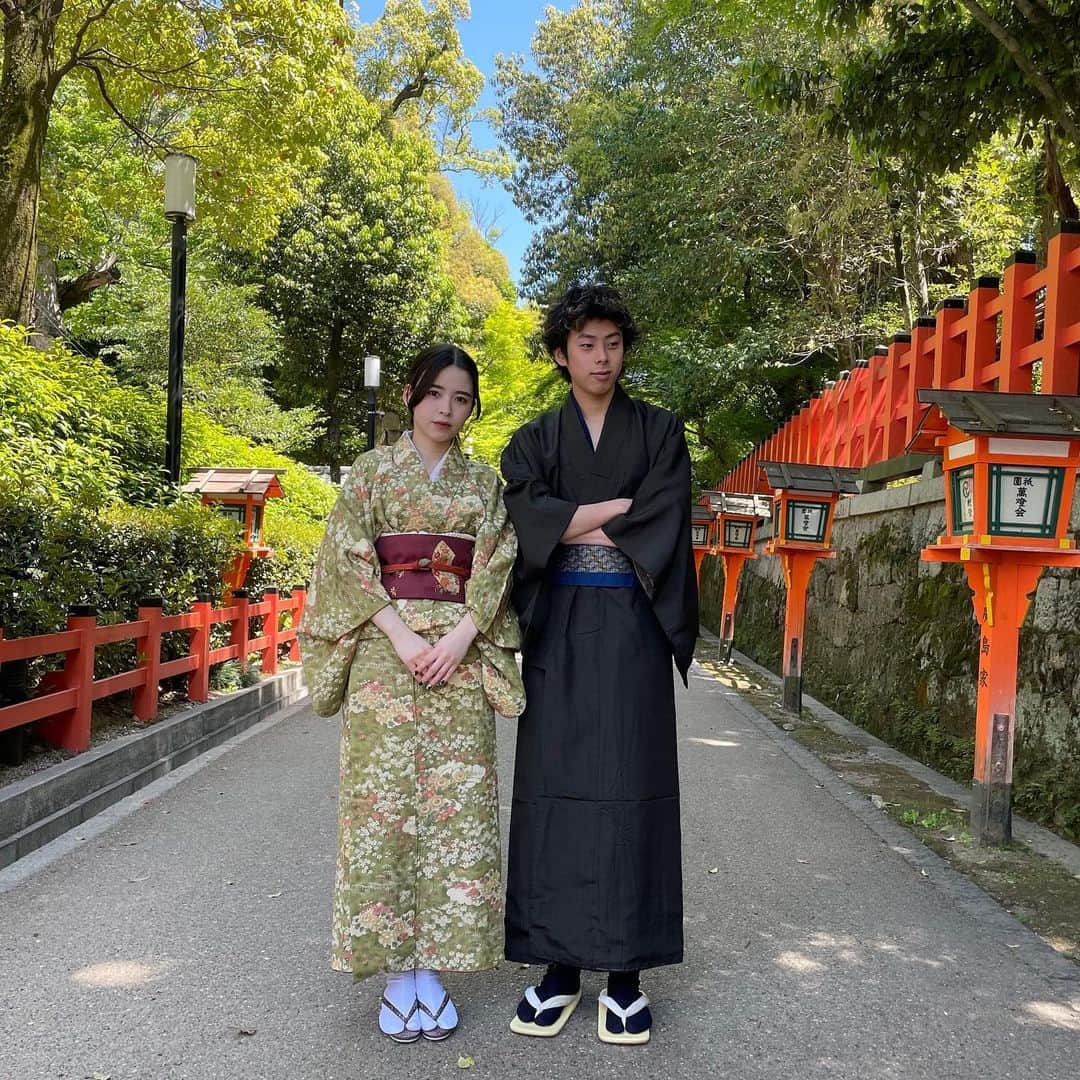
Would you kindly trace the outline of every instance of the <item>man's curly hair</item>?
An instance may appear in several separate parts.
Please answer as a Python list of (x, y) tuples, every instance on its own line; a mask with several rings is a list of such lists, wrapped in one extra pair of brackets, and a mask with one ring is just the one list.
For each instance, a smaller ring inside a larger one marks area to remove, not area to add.
[[(547, 310), (541, 337), (550, 356), (554, 357), (556, 350), (562, 350), (565, 355), (569, 333), (580, 329), (590, 319), (611, 320), (622, 332), (624, 351), (628, 354), (639, 336), (639, 331), (620, 293), (612, 287), (602, 284), (573, 285)], [(559, 370), (566, 380), (571, 379), (568, 370), (560, 366)]]

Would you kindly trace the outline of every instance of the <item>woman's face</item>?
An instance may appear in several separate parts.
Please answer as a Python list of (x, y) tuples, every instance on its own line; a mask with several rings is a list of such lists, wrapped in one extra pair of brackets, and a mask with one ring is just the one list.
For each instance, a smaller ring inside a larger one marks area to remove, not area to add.
[[(474, 396), (472, 379), (467, 371), (449, 364), (439, 372), (434, 383), (423, 397), (413, 408), (413, 431), (435, 443), (449, 445), (461, 430), (473, 410)], [(404, 395), (407, 403), (412, 389), (406, 386)]]

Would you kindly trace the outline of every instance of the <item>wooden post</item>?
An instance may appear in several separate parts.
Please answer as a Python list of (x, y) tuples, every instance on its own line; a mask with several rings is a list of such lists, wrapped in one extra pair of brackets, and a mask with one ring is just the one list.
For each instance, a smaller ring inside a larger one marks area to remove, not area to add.
[(263, 636), (268, 638), (267, 645), (262, 649), (260, 668), (263, 674), (271, 675), (277, 673), (280, 624), (279, 606), (280, 602), (278, 589), (274, 587), (268, 587), (263, 590), (263, 601), (268, 603), (270, 609), (263, 617)]
[(134, 716), (140, 723), (148, 723), (156, 718), (158, 710), (158, 692), (160, 679), (163, 602), (161, 598), (154, 597), (139, 600), (137, 620), (147, 622), (147, 631), (145, 637), (137, 639), (137, 669), (142, 670), (145, 676), (143, 683), (136, 688), (134, 696)]
[(726, 662), (730, 661), (733, 647), (735, 616), (741, 572), (748, 555), (732, 554), (722, 554), (721, 558), (724, 574), (724, 585), (721, 628), (720, 658)]
[(190, 644), (190, 654), (197, 659), (197, 667), (189, 674), (188, 685), (188, 699), (194, 702), (204, 702), (209, 700), (210, 665), (209, 661), (213, 612), (213, 598), (208, 594), (199, 594), (191, 610), (198, 616), (198, 624), (192, 633)]
[(248, 667), (248, 643), (250, 636), (250, 631), (248, 610), (249, 604), (249, 592), (245, 589), (237, 589), (232, 592), (232, 604), (239, 610), (233, 622), (230, 643), (238, 647), (238, 657), (242, 671), (246, 671)]
[(38, 732), (45, 741), (73, 753), (80, 753), (90, 749), (95, 644), (94, 635), (97, 626), (96, 609), (91, 606), (76, 605), (68, 608), (67, 630), (79, 632), (79, 645), (66, 654), (64, 667), (56, 680), (55, 688), (59, 690), (76, 690), (77, 702), (73, 709), (38, 725)]
[(782, 663), (783, 679), (783, 709), (798, 716), (801, 712), (801, 671), (804, 648), (805, 616), (808, 585), (818, 555), (814, 552), (797, 552), (785, 551), (780, 554), (786, 583), (786, 600)]
[(963, 563), (974, 595), (973, 603), (980, 630), (974, 777), (971, 812), (972, 835), (979, 844), (1000, 846), (1011, 841), (1012, 771), (1019, 630), (1042, 571), (1043, 566), (1004, 561), (999, 563)]
[[(295, 605), (292, 617), (292, 624), (294, 628), (299, 629), (301, 622), (306, 601), (307, 591), (306, 584), (292, 586), (292, 598)], [(288, 656), (291, 661), (299, 662), (301, 658), (299, 639), (295, 637), (290, 644)]]

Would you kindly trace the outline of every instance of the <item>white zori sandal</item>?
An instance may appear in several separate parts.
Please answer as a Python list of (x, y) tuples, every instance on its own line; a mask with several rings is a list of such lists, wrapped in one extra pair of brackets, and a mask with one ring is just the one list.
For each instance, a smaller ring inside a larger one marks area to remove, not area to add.
[[(622, 1045), (640, 1045), (650, 1041), (650, 1029), (635, 1033), (627, 1032), (626, 1027), (626, 1020), (639, 1012), (650, 1004), (649, 998), (642, 992), (631, 1005), (624, 1009), (611, 997), (606, 993), (601, 993), (598, 999), (598, 1037), (603, 1042)], [(613, 1013), (621, 1022), (623, 1030), (617, 1034), (607, 1029), (607, 1012)]]
[(456, 1025), (452, 1027), (445, 1027), (440, 1024), (440, 1020), (451, 1000), (449, 993), (445, 992), (440, 1006), (433, 1012), (422, 1000), (418, 1000), (418, 1008), (430, 1018), (435, 1025), (431, 1028), (422, 1028), (421, 1033), (424, 1038), (430, 1041), (440, 1041), (449, 1037), (456, 1029)]
[(385, 994), (380, 1004), (401, 1021), (401, 1029), (397, 1032), (390, 1032), (380, 1026), (380, 1030), (392, 1040), (398, 1043), (409, 1043), (417, 1041), (421, 1036), (420, 1028), (413, 1030), (408, 1027), (409, 1022), (419, 1009), (419, 1003), (415, 1000), (407, 1015), (403, 1014)]
[(552, 1037), (559, 1034), (575, 1010), (581, 999), (581, 989), (574, 994), (555, 995), (543, 1000), (539, 999), (536, 986), (530, 986), (525, 990), (524, 998), (534, 1010), (534, 1016), (538, 1016), (545, 1011), (558, 1008), (562, 1011), (551, 1025), (539, 1025), (534, 1022), (524, 1022), (515, 1014), (510, 1024), (510, 1030), (517, 1034), (542, 1037)]

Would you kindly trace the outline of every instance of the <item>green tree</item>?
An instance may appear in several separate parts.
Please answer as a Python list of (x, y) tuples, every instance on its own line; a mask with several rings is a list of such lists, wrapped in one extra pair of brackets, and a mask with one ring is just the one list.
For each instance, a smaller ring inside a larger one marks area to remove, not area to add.
[(37, 276), (37, 229), (43, 158), (53, 104), (64, 81), (79, 81), (91, 107), (114, 114), (137, 145), (153, 158), (167, 148), (195, 150), (202, 164), (199, 206), (237, 241), (252, 242), (269, 235), (281, 211), (295, 201), (296, 179), (317, 165), (338, 116), (337, 102), (347, 110), (355, 104), (350, 30), (345, 13), (334, 0), (269, 0), (255, 5), (231, 0), (192, 0), (181, 5), (159, 0), (3, 0), (4, 50), (0, 81), (0, 319), (30, 323)]
[(463, 328), (465, 313), (444, 270), (446, 255), (445, 209), (433, 193), (429, 178), (436, 161), (429, 143), (419, 134), (399, 126), (336, 142), (328, 149), (329, 165), (312, 181), (301, 204), (283, 217), (278, 233), (268, 245), (260, 263), (250, 268), (251, 279), (262, 283), (262, 297), (284, 330), (286, 351), (276, 388), (289, 405), (316, 405), (327, 423), (311, 454), (335, 470), (361, 448), (367, 397), (363, 388), (363, 357), (371, 353), (382, 356), (386, 398), (400, 382), (406, 360), (422, 345), (438, 337), (454, 337)]
[[(823, 126), (834, 133), (853, 136), (868, 153), (902, 162), (912, 171), (942, 173), (959, 170), (996, 139), (1006, 138), (1041, 150), (1049, 212), (1075, 218), (1078, 209), (1069, 184), (1080, 167), (1080, 69), (1075, 61), (1080, 47), (1080, 4), (1073, 0), (1045, 4), (1040, 0), (935, 0), (914, 5), (900, 0), (817, 0), (807, 8), (788, 1), (776, 9), (783, 18), (806, 16), (824, 44), (818, 55), (788, 68), (774, 59), (761, 62), (754, 73), (755, 90), (779, 104), (799, 107), (819, 117)], [(724, 8), (720, 0), (707, 0), (710, 8)]]

